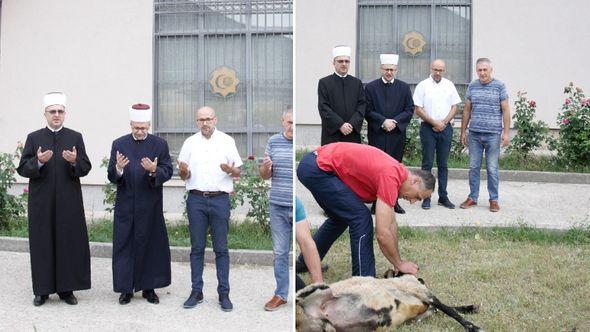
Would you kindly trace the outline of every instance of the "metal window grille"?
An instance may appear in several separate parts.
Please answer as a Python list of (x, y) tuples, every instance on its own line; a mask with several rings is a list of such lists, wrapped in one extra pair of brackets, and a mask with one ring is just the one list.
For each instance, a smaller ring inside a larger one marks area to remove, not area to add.
[(446, 62), (447, 78), (454, 82), (460, 95), (463, 96), (470, 81), (471, 65), (471, 0), (358, 0), (358, 44), (356, 69), (364, 83), (380, 77), (379, 65), (380, 67), (379, 53), (396, 53), (400, 55), (396, 77), (411, 85), (412, 91), (418, 83), (430, 75), (430, 63), (439, 57)]
[(292, 79), (293, 5), (292, 0), (155, 0), (154, 49), (154, 101), (155, 109), (154, 132), (167, 140), (173, 157), (177, 156), (184, 140), (198, 131), (195, 121), (195, 111), (202, 106), (210, 106), (215, 109), (218, 120), (217, 128), (233, 137), (242, 158), (249, 156), (263, 156), (267, 138), (281, 130), (281, 116), (284, 109), (292, 103)]

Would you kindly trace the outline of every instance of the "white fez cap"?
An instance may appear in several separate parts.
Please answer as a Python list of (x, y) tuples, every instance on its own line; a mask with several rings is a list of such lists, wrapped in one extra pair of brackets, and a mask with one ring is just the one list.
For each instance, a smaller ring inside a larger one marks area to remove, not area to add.
[(397, 65), (399, 57), (398, 54), (380, 54), (380, 61), (382, 65)]
[(64, 106), (65, 109), (66, 105), (66, 95), (60, 92), (50, 92), (45, 95), (43, 99), (43, 105), (44, 109), (48, 107), (49, 106), (56, 105), (60, 105)]
[(351, 57), (351, 48), (348, 46), (344, 46), (340, 45), (342, 46), (337, 46), (333, 48), (332, 52), (333, 56), (333, 59), (339, 56), (346, 56)]
[(152, 116), (152, 112), (149, 105), (145, 104), (138, 103), (131, 106), (129, 109), (130, 120), (134, 122), (151, 122)]

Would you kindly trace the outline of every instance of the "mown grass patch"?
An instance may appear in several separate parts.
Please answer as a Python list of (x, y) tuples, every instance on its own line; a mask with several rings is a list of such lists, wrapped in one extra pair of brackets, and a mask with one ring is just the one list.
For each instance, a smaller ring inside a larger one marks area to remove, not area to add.
[[(437, 231), (400, 227), (399, 244), (402, 258), (416, 262), (420, 267), (419, 276), (423, 278), (429, 288), (440, 300), (449, 305), (472, 304), (481, 304), (481, 313), (466, 315), (467, 319), (488, 331), (590, 331), (590, 228), (582, 227), (563, 232), (539, 230), (523, 225), (521, 227), (481, 229), (475, 228), (442, 229)], [(349, 240), (347, 234), (337, 241), (323, 261), (331, 266), (325, 274), (325, 280), (329, 283), (350, 277), (351, 272)], [(449, 317), (439, 313), (422, 322), (404, 325), (400, 331), (461, 331), (462, 327)], [(379, 274), (392, 266), (381, 253), (375, 240), (376, 269)]]

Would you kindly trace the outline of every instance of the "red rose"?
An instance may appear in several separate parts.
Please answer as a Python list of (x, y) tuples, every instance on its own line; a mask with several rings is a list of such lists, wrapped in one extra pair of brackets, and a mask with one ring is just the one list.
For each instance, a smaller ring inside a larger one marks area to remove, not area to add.
[(562, 122), (564, 125), (568, 125), (569, 124), (569, 120), (566, 118), (565, 119), (564, 118)]
[(248, 160), (254, 160), (255, 159), (254, 156), (252, 156), (252, 155), (248, 157)]
[(529, 103), (530, 107), (535, 108), (536, 106), (536, 102), (533, 100), (532, 99)]

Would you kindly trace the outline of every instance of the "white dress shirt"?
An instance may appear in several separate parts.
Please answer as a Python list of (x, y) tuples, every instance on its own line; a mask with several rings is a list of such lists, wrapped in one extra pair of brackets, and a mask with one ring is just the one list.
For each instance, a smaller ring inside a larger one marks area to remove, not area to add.
[(236, 147), (234, 139), (230, 136), (216, 129), (208, 140), (200, 132), (193, 135), (186, 139), (181, 149), (178, 160), (187, 163), (190, 171), (190, 177), (186, 181), (186, 189), (191, 190), (195, 189), (201, 191), (223, 191), (229, 193), (233, 192), (233, 180), (232, 176), (226, 173), (221, 169), (220, 164), (224, 163), (235, 167), (239, 167), (243, 164)]
[(461, 100), (453, 83), (449, 80), (443, 77), (440, 82), (437, 83), (430, 75), (428, 78), (422, 81), (417, 85), (413, 96), (414, 104), (424, 109), (425, 113), (435, 120), (444, 120), (449, 113), (452, 106), (461, 102)]

